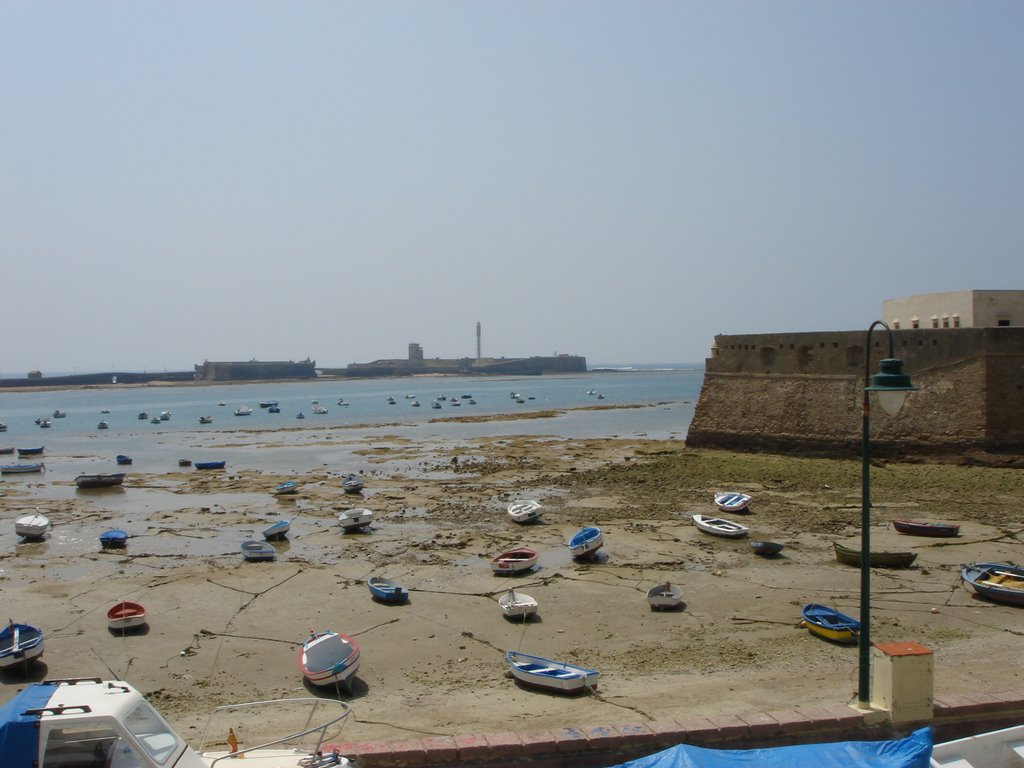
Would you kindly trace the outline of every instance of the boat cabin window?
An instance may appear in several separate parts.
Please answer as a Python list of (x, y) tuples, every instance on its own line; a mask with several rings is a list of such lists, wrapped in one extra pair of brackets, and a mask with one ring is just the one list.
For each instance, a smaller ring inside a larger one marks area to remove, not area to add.
[(57, 727), (52, 727), (47, 731), (41, 765), (45, 768), (148, 768), (148, 762), (142, 759), (119, 733), (113, 724), (93, 721), (79, 724), (70, 723)]
[(125, 724), (132, 734), (155, 761), (160, 764), (164, 764), (176, 753), (179, 742), (178, 737), (154, 709), (147, 702), (142, 702), (125, 717)]

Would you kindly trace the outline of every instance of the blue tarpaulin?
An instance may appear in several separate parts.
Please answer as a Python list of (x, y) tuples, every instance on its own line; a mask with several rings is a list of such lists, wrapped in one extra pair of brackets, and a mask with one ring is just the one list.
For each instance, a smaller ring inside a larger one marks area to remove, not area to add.
[(903, 739), (883, 741), (851, 741), (743, 750), (711, 749), (682, 744), (611, 768), (741, 768), (748, 766), (759, 768), (846, 768), (857, 766), (870, 766), (874, 768), (928, 768), (932, 749), (931, 730), (925, 726)]
[(48, 705), (51, 696), (55, 690), (53, 686), (38, 684), (32, 684), (22, 691), (17, 696), (0, 707), (0, 764), (5, 768), (31, 768), (38, 765), (39, 731), (39, 716), (34, 714), (24, 714), (29, 710), (39, 709)]

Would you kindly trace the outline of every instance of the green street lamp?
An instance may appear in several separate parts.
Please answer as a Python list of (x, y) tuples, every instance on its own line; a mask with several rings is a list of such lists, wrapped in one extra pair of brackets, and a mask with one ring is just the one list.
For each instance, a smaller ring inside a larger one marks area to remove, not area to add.
[[(870, 408), (869, 393), (878, 392), (879, 403), (889, 415), (896, 415), (901, 408), (908, 392), (916, 391), (917, 387), (913, 386), (909, 376), (903, 373), (901, 360), (894, 357), (893, 331), (882, 321), (874, 321), (868, 329), (865, 344), (865, 361), (862, 428), (862, 499), (861, 522), (860, 597), (859, 669), (858, 702), (861, 707), (869, 708), (870, 662), (870, 506)], [(888, 334), (888, 357), (880, 361), (880, 371), (872, 377), (870, 373), (871, 347), (871, 334), (877, 326), (884, 327)]]

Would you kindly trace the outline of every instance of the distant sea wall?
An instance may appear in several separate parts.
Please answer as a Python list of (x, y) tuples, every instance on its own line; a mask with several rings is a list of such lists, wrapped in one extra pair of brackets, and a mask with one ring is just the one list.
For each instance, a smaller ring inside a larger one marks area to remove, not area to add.
[(83, 386), (103, 386), (141, 384), (156, 382), (193, 382), (196, 378), (192, 371), (164, 372), (147, 373), (143, 372), (115, 372), (46, 376), (33, 376), (21, 378), (0, 378), (0, 388), (67, 388)]
[[(861, 440), (861, 406), (865, 361), (866, 331), (715, 336), (711, 357), (706, 360), (704, 382), (687, 437), (688, 446), (846, 457), (859, 455)], [(994, 462), (1024, 454), (1024, 327), (927, 329), (893, 331), (895, 353), (919, 390), (909, 395), (901, 412), (893, 418), (878, 407), (871, 408), (871, 453), (875, 456), (934, 456), (949, 460)], [(871, 374), (878, 372), (878, 360), (888, 355), (888, 335), (883, 328), (871, 334)]]
[(264, 380), (312, 379), (317, 377), (315, 361), (308, 359), (299, 362), (289, 361), (269, 361), (217, 362), (206, 361), (200, 365), (196, 365), (194, 375), (195, 381), (231, 381)]

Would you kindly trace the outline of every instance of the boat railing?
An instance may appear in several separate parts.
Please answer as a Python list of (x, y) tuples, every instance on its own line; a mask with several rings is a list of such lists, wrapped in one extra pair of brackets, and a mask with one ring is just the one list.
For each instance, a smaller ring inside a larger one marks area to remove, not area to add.
[[(315, 746), (308, 748), (311, 754), (320, 754), (329, 729), (346, 718), (351, 714), (351, 708), (346, 702), (312, 697), (291, 698), (229, 704), (216, 707), (210, 714), (200, 742), (201, 749), (205, 749), (207, 735), (214, 718), (220, 713), (230, 710), (253, 709), (260, 707), (265, 708), (298, 705), (308, 705), (312, 708), (302, 729), (265, 743), (228, 753), (214, 758), (210, 764), (210, 768), (221, 760), (243, 758), (246, 752), (253, 752), (295, 741), (311, 734), (319, 733)], [(341, 713), (325, 722), (315, 725), (311, 725), (318, 708), (322, 706), (336, 705), (342, 709)]]

